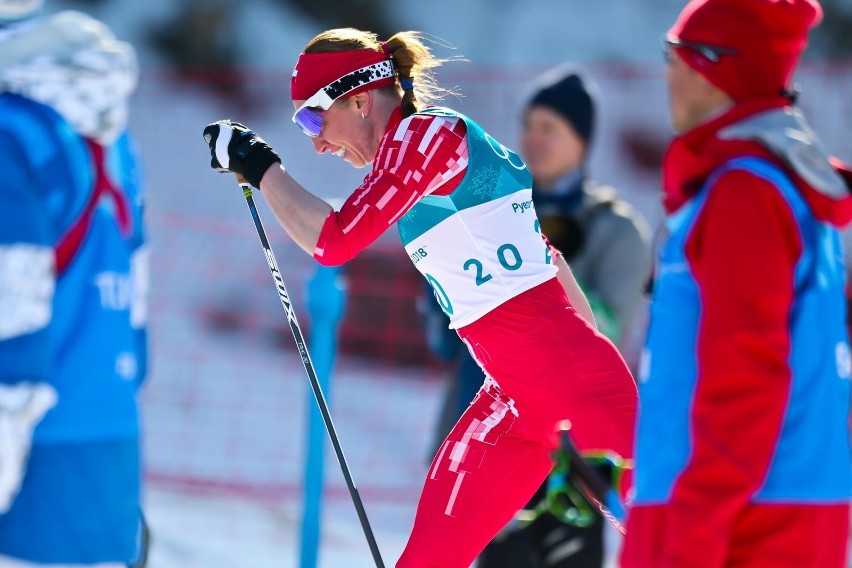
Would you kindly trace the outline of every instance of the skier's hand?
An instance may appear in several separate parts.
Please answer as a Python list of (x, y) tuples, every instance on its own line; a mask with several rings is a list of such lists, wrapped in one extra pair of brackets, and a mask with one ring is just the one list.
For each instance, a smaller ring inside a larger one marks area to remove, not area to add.
[(242, 124), (225, 120), (221, 120), (207, 125), (203, 132), (204, 139), (208, 145), (211, 153), (211, 167), (218, 172), (230, 172), (242, 177), (254, 187), (259, 188), (262, 177), (269, 167), (275, 163), (280, 163), (281, 159), (275, 151), (259, 136)]
[(32, 442), (33, 431), (48, 410), (57, 403), (57, 393), (48, 383), (21, 383), (12, 385), (0, 384), (0, 515), (9, 509), (21, 486)]

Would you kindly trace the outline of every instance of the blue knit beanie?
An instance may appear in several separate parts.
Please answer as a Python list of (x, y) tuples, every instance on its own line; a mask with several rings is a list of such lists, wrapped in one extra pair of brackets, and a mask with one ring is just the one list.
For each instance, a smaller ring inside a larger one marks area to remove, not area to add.
[(595, 112), (595, 85), (584, 78), (577, 70), (560, 68), (547, 73), (538, 79), (536, 88), (526, 107), (545, 106), (555, 111), (566, 119), (588, 145), (593, 137)]

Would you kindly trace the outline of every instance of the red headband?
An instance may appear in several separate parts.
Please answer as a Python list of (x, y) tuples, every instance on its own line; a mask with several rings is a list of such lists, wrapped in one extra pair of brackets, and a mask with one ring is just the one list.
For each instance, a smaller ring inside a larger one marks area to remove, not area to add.
[[(385, 53), (371, 49), (362, 49), (341, 52), (319, 53), (302, 53), (299, 57), (291, 79), (291, 99), (295, 101), (308, 99), (318, 91), (341, 77), (360, 68), (390, 59)], [(395, 78), (384, 78), (363, 85), (350, 92), (345, 96), (351, 96), (367, 90), (383, 87), (394, 83)]]

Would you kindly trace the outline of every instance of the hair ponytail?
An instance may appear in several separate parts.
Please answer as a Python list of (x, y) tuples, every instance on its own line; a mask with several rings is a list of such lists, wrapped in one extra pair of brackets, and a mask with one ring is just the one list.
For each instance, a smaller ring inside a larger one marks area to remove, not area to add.
[[(462, 60), (458, 57), (443, 59), (434, 57), (424, 42), (425, 35), (419, 32), (409, 31), (396, 33), (385, 42), (380, 42), (375, 33), (349, 28), (341, 28), (324, 32), (315, 37), (305, 48), (305, 53), (334, 52), (361, 49), (372, 49), (385, 52), (393, 61), (397, 74), (397, 83), (393, 88), (399, 89), (402, 94), (401, 106), (403, 117), (410, 116), (426, 106), (441, 100), (448, 95), (458, 95), (456, 91), (441, 87), (436, 81), (433, 70), (449, 61)], [(434, 43), (449, 46), (433, 38), (428, 38)]]

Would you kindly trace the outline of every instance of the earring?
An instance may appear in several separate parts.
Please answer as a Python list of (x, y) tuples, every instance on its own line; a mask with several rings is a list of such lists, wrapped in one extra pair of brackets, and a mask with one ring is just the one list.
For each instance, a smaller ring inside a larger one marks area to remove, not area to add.
[(365, 119), (365, 115), (363, 111), (361, 113), (361, 118), (364, 119)]

